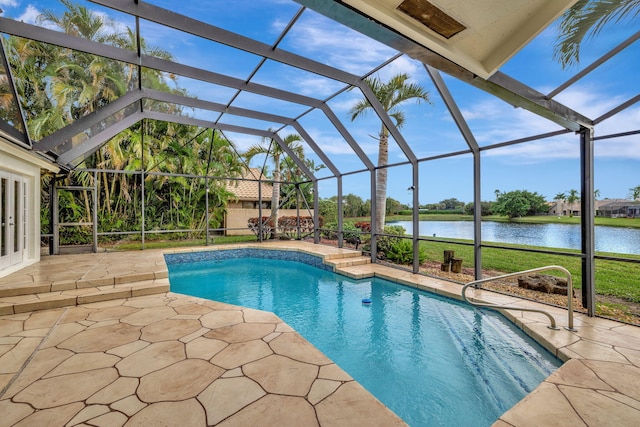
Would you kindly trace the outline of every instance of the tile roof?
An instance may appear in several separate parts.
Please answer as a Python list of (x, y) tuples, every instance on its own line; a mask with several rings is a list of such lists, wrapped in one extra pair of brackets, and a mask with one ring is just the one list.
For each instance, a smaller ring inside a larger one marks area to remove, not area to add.
[(266, 179), (259, 168), (251, 168), (244, 171), (242, 177), (244, 179), (235, 180), (231, 180), (227, 182), (226, 190), (235, 194), (239, 201), (259, 201), (259, 185), (261, 185), (262, 199), (265, 200), (270, 200), (272, 193), (272, 185), (268, 183), (263, 182), (259, 184), (257, 180), (262, 179)]

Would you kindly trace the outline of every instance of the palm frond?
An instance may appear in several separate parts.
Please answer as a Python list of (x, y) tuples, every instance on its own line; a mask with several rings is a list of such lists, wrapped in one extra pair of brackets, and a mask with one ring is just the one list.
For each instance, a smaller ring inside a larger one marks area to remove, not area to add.
[(562, 15), (558, 24), (558, 35), (553, 54), (554, 60), (558, 61), (565, 68), (578, 64), (580, 59), (580, 50), (583, 42), (597, 35), (607, 24), (616, 23), (625, 18), (636, 19), (640, 13), (640, 0), (580, 0)]

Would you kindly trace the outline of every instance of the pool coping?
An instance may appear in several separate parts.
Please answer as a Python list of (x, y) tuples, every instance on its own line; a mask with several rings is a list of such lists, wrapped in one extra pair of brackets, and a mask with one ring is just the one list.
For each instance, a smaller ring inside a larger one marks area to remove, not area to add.
[[(547, 328), (548, 320), (541, 314), (508, 310), (501, 310), (513, 323), (565, 362), (560, 368), (531, 393), (496, 421), (496, 426), (581, 425), (633, 425), (640, 416), (640, 328), (606, 319), (588, 317), (577, 312), (574, 321), (577, 332), (564, 330), (554, 331)], [(70, 296), (74, 301), (67, 301), (66, 305), (85, 304), (80, 307), (104, 304), (92, 298), (120, 298), (125, 302), (154, 297), (144, 294), (161, 292), (158, 297), (172, 295), (168, 290), (167, 268), (163, 254), (218, 250), (247, 247), (305, 252), (320, 257), (337, 272), (355, 279), (375, 276), (459, 300), (461, 285), (440, 279), (433, 278), (378, 264), (372, 264), (357, 252), (304, 242), (286, 241), (260, 243), (131, 252), (117, 252), (84, 256), (65, 256), (45, 258), (35, 265), (0, 279), (0, 316), (0, 320), (28, 315), (8, 312), (8, 299), (14, 304), (21, 296), (5, 296), (18, 288), (31, 289), (41, 304), (31, 309), (63, 310), (57, 306), (47, 307), (46, 303), (55, 300), (44, 291)], [(566, 310), (487, 291), (471, 289), (468, 296), (476, 300), (502, 305), (543, 308), (552, 313), (561, 327), (566, 325)], [(68, 262), (68, 267), (62, 276), (54, 275), (55, 266)], [(78, 295), (88, 295), (87, 299), (79, 299)], [(125, 291), (117, 287), (129, 287)]]

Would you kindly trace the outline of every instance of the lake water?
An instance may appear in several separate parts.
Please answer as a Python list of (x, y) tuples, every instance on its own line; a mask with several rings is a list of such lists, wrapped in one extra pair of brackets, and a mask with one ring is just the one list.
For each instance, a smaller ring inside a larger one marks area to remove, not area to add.
[[(556, 248), (581, 249), (581, 233), (579, 225), (561, 224), (536, 224), (508, 223), (485, 221), (482, 225), (482, 238), (483, 242), (508, 243)], [(595, 251), (623, 254), (640, 254), (640, 229), (621, 227), (595, 226)], [(419, 221), (419, 234), (423, 236), (449, 238), (466, 239), (473, 240), (473, 221)], [(396, 221), (387, 223), (391, 225), (400, 225), (404, 227), (408, 235), (412, 233), (412, 221)]]

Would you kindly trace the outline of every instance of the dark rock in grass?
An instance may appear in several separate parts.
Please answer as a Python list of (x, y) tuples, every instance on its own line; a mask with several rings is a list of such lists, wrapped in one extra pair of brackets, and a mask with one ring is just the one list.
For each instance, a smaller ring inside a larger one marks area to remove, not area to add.
[[(518, 287), (536, 291), (554, 294), (567, 295), (568, 282), (566, 278), (561, 278), (549, 275), (533, 275), (529, 276), (525, 276), (518, 278)], [(575, 298), (575, 289), (573, 295)]]

